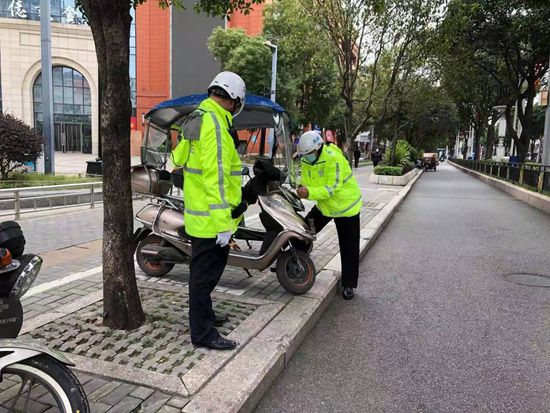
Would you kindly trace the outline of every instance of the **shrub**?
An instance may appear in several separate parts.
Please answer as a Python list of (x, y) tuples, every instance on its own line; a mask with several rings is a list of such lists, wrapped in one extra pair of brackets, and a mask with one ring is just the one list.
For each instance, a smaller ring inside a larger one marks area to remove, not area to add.
[(410, 160), (406, 158), (404, 160), (403, 158), (401, 162), (403, 170), (402, 174), (403, 173), (404, 174), (412, 170), (413, 169), (415, 164)]
[(27, 162), (36, 160), (42, 152), (42, 137), (22, 121), (9, 114), (0, 113), (0, 178), (7, 181), (9, 173), (22, 166)]
[(374, 172), (377, 176), (378, 175), (400, 176), (403, 175), (403, 167), (399, 166), (388, 166), (382, 165), (374, 168)]
[(391, 156), (392, 148), (388, 147), (384, 155), (383, 164), (390, 166), (403, 166), (403, 160), (406, 159), (408, 160), (410, 153), (410, 146), (408, 142), (404, 140), (398, 140), (396, 144), (395, 153), (395, 157), (392, 163), (391, 160)]
[(419, 158), (419, 153), (417, 149), (411, 146), (409, 150), (409, 158), (412, 163), (415, 164)]

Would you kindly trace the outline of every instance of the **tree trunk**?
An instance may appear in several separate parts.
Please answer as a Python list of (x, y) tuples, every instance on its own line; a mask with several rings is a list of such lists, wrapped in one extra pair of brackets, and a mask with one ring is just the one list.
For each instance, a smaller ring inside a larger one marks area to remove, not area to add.
[[(510, 149), (512, 141), (516, 144), (517, 138), (517, 133), (514, 128), (513, 121), (512, 109), (516, 103), (513, 101), (507, 103), (505, 111), (506, 127), (506, 143), (510, 145), (509, 147)], [(508, 156), (514, 156), (511, 152)]]
[(344, 147), (344, 153), (346, 156), (351, 167), (352, 166), (353, 156), (353, 137), (351, 136), (351, 132), (353, 128), (353, 104), (352, 97), (345, 97), (346, 104), (345, 121), (344, 127), (344, 131), (345, 137), (344, 141), (347, 145), (347, 148)]
[(536, 89), (534, 81), (529, 83), (527, 91), (526, 105), (524, 110), (519, 111), (522, 130), (517, 147), (518, 149), (518, 161), (523, 162), (526, 160), (529, 148), (529, 144), (533, 136), (533, 105), (536, 94)]
[(492, 159), (495, 141), (495, 127), (496, 123), (498, 120), (498, 112), (494, 110), (493, 109), (492, 113), (490, 126), (488, 131), (487, 140), (487, 150), (485, 156), (485, 160), (489, 160)]
[(117, 329), (131, 330), (140, 326), (145, 321), (136, 282), (133, 255), (133, 214), (130, 175), (130, 121), (131, 113), (129, 71), (129, 40), (131, 21), (130, 2), (123, 0), (82, 0), (83, 7), (94, 37), (99, 71), (99, 78), (103, 80), (99, 86), (102, 99), (100, 103), (103, 171), (104, 222), (103, 237), (104, 325)]
[(480, 160), (481, 158), (481, 137), (484, 132), (484, 128), (483, 126), (479, 126), (475, 128), (474, 129), (474, 141), (473, 139), (474, 160)]

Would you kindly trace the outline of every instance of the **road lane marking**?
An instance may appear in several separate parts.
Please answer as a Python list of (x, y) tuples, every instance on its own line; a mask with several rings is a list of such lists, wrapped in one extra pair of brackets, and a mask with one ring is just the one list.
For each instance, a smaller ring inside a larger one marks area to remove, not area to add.
[(79, 280), (93, 276), (102, 272), (102, 266), (98, 266), (93, 268), (86, 271), (71, 274), (65, 277), (49, 282), (44, 283), (30, 289), (24, 296), (25, 298), (48, 291), (49, 290), (65, 285), (71, 282)]

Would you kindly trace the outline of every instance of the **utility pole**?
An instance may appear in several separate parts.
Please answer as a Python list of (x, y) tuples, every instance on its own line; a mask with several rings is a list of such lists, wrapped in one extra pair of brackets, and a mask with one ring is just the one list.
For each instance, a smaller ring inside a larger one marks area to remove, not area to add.
[(543, 144), (543, 156), (541, 161), (543, 165), (550, 165), (550, 86), (549, 84), (547, 94), (547, 103), (545, 121), (544, 133)]
[(52, 72), (51, 43), (50, 0), (41, 0), (40, 5), (41, 52), (42, 99), (43, 111), (43, 127), (45, 172), (47, 174), (55, 174), (55, 163), (54, 161), (55, 151), (53, 115), (53, 95)]

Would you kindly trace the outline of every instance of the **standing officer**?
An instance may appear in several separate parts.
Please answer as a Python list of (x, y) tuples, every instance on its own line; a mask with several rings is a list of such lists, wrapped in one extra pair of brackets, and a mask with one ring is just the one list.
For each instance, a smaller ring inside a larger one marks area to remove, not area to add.
[(190, 265), (189, 292), (189, 314), (192, 343), (196, 346), (219, 350), (232, 350), (238, 344), (221, 336), (215, 326), (220, 326), (228, 320), (227, 316), (216, 316), (212, 307), (211, 294), (218, 282), (227, 263), (229, 251), (229, 243), (237, 227), (238, 220), (232, 218), (232, 210), (241, 203), (241, 162), (231, 135), (233, 117), (239, 114), (245, 103), (246, 87), (244, 81), (237, 74), (230, 72), (221, 72), (214, 79), (208, 89), (208, 96), (181, 126), (182, 139), (172, 154), (173, 163), (184, 168), (184, 178), (185, 230), (192, 243), (192, 253)]
[(316, 231), (320, 232), (333, 218), (335, 222), (339, 241), (342, 269), (342, 275), (341, 284), (343, 288), (343, 298), (347, 300), (354, 298), (354, 290), (357, 286), (359, 265), (360, 223), (359, 215), (362, 204), (362, 197), (361, 192), (347, 160), (339, 150), (333, 149), (333, 145), (325, 145), (320, 135), (314, 131), (310, 131), (303, 134), (300, 138), (297, 148), (298, 155), (301, 155), (301, 185), (296, 192), (300, 198), (317, 201), (316, 205), (306, 217), (306, 221), (313, 219)]

